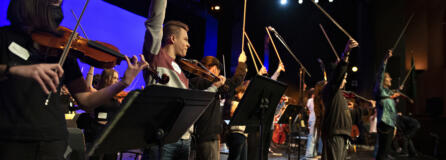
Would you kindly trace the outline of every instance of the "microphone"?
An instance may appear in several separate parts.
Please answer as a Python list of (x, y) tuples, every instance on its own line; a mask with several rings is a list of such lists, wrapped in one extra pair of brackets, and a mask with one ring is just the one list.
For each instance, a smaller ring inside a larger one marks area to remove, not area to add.
[(268, 28), (268, 30), (275, 32), (276, 32), (274, 28), (271, 26), (266, 27)]

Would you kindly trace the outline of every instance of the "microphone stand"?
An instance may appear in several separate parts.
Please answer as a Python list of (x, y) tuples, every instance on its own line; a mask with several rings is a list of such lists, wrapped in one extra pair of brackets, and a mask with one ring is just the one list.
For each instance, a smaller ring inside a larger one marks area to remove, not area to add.
[(306, 74), (310, 77), (311, 77), (311, 75), (304, 66), (301, 62), (294, 54), (288, 46), (285, 41), (275, 29), (272, 29), (273, 32), (277, 39), (279, 39), (279, 40), (287, 50), (292, 57), (296, 60)]

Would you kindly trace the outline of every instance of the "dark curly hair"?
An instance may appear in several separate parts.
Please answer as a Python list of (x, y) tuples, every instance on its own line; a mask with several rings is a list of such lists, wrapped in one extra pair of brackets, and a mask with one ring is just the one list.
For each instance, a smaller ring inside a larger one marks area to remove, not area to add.
[(316, 118), (315, 128), (317, 129), (318, 137), (320, 136), (321, 132), (322, 125), (321, 125), (324, 117), (325, 111), (325, 107), (322, 99), (322, 95), (321, 93), (324, 88), (326, 84), (326, 81), (320, 81), (316, 83), (314, 91), (314, 110)]

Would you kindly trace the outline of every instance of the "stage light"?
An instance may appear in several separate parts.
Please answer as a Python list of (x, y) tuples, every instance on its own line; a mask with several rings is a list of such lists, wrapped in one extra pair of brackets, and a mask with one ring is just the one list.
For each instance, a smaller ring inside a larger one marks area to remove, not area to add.
[(357, 72), (358, 71), (358, 67), (354, 66), (353, 65), (352, 70), (353, 72)]
[(217, 5), (213, 5), (209, 8), (213, 11), (220, 11), (221, 8), (220, 5), (216, 4)]
[(315, 3), (318, 3), (320, 1), (318, 0), (314, 0)]
[(219, 11), (221, 9), (219, 5), (215, 5), (214, 8), (214, 10)]
[(334, 0), (329, 0), (330, 3), (334, 2)]
[(303, 0), (298, 0), (298, 3), (301, 4), (303, 3)]
[(286, 5), (287, 4), (287, 0), (280, 0), (280, 4), (282, 5)]

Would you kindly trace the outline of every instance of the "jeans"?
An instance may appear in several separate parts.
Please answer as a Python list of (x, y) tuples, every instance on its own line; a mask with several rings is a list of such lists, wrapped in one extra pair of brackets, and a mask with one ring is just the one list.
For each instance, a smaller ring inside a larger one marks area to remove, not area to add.
[[(306, 152), (305, 157), (313, 157), (317, 156), (316, 146), (316, 142), (317, 144), (319, 139), (320, 141), (320, 137), (318, 140), (317, 135), (317, 131), (315, 130), (312, 135), (311, 130), (310, 133), (308, 135), (306, 148)], [(320, 146), (319, 148), (321, 148)]]
[(315, 122), (313, 121), (309, 121), (309, 133), (307, 137), (307, 141), (305, 157), (314, 157), (318, 154), (315, 152), (315, 148), (317, 141), (317, 129), (314, 128)]
[[(169, 144), (163, 145), (161, 149), (161, 156), (159, 159), (164, 160), (187, 160), (189, 157), (190, 148), (191, 140), (189, 139), (181, 139), (177, 141), (177, 142)], [(158, 160), (159, 155), (159, 146), (152, 146), (145, 149), (142, 158), (142, 160)]]

